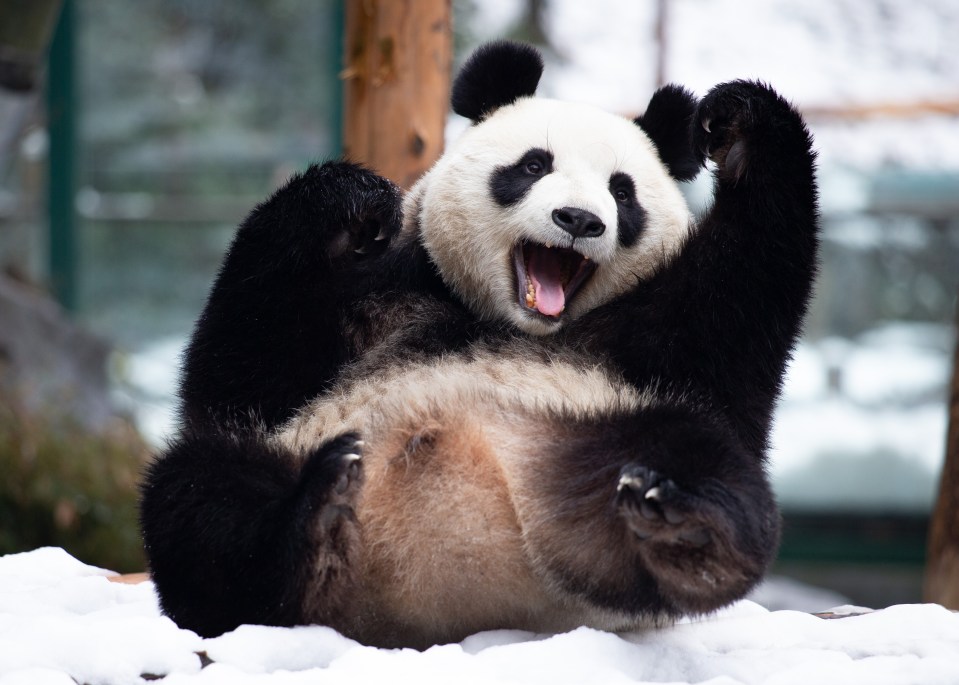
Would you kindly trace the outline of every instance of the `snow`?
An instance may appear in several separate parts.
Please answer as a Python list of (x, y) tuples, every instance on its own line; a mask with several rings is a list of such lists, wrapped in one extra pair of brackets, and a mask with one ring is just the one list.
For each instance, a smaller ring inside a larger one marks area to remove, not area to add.
[[(805, 685), (809, 683), (954, 685), (959, 679), (959, 615), (936, 605), (904, 605), (829, 621), (797, 611), (769, 611), (747, 599), (711, 616), (656, 631), (615, 634), (584, 628), (553, 636), (506, 630), (476, 634), (457, 644), (439, 645), (425, 651), (376, 649), (358, 644), (321, 625), (292, 628), (245, 626), (217, 638), (205, 639), (177, 627), (159, 612), (152, 583), (126, 584), (109, 582), (109, 572), (83, 564), (59, 549), (43, 549), (0, 557), (0, 685), (123, 685), (148, 682), (143, 676), (165, 676), (163, 683), (219, 685), (321, 683), (540, 683), (552, 685), (594, 683), (707, 683), (711, 685)], [(837, 613), (869, 611), (846, 607)]]

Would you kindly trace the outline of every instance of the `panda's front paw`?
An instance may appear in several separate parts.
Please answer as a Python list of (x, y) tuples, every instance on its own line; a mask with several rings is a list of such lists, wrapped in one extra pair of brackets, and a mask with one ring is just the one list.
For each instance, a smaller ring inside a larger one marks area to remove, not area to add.
[(801, 119), (790, 104), (765, 84), (747, 81), (734, 81), (716, 86), (701, 101), (693, 121), (691, 134), (693, 146), (717, 164), (720, 178), (737, 182), (749, 175), (762, 154), (778, 155), (786, 153), (782, 136), (803, 130)]
[(638, 541), (662, 542), (695, 548), (702, 547), (711, 541), (710, 530), (694, 517), (696, 497), (655, 470), (639, 464), (628, 464), (621, 471), (617, 485), (616, 504), (629, 529)]
[(322, 165), (311, 167), (303, 177), (305, 185), (304, 200), (321, 211), (321, 220), (327, 224), (328, 250), (331, 257), (349, 256), (355, 259), (363, 259), (382, 254), (402, 226), (402, 198), (400, 189), (390, 181), (361, 166), (347, 162), (329, 162)]

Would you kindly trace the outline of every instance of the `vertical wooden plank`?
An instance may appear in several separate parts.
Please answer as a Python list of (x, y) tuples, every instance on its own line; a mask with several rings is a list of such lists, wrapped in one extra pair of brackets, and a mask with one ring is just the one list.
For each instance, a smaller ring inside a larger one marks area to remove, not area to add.
[[(945, 461), (942, 470), (937, 501), (931, 519), (924, 592), (925, 600), (941, 604), (951, 609), (959, 610), (959, 339), (957, 341), (954, 359), (949, 404), (949, 426), (947, 434)], [(959, 311), (957, 311), (957, 325), (959, 325)]]
[(407, 189), (441, 155), (449, 96), (449, 84), (452, 55), (451, 0), (348, 0), (346, 14), (346, 67), (344, 71), (344, 154), (349, 159), (363, 163)]

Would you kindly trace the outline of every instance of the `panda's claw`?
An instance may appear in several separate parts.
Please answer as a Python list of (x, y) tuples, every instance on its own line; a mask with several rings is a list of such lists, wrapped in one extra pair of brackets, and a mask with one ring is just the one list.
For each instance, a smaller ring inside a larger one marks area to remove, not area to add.
[(699, 532), (689, 532), (684, 525), (689, 521), (692, 511), (690, 507), (695, 499), (693, 495), (680, 487), (675, 482), (652, 469), (638, 464), (629, 464), (622, 469), (616, 490), (616, 504), (632, 535), (640, 541), (649, 539), (672, 540), (696, 545), (702, 536)]
[(306, 507), (319, 509), (331, 506), (345, 505), (351, 498), (362, 478), (362, 455), (360, 449), (362, 441), (354, 434), (344, 434), (327, 442), (315, 451), (305, 460), (301, 472), (301, 489)]
[(711, 126), (712, 121), (712, 117), (706, 116), (701, 119), (701, 124), (706, 133), (712, 133)]

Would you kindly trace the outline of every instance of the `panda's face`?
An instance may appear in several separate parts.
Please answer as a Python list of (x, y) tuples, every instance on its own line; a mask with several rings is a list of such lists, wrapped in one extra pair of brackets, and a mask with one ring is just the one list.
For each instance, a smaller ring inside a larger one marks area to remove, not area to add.
[(635, 286), (674, 253), (688, 230), (690, 217), (686, 203), (645, 133), (630, 120), (587, 106), (536, 98), (523, 98), (498, 110), (463, 134), (412, 191), (408, 211), (416, 213), (423, 241), (446, 283), (482, 318), (509, 321), (533, 335), (557, 331), (565, 320), (579, 316)]

